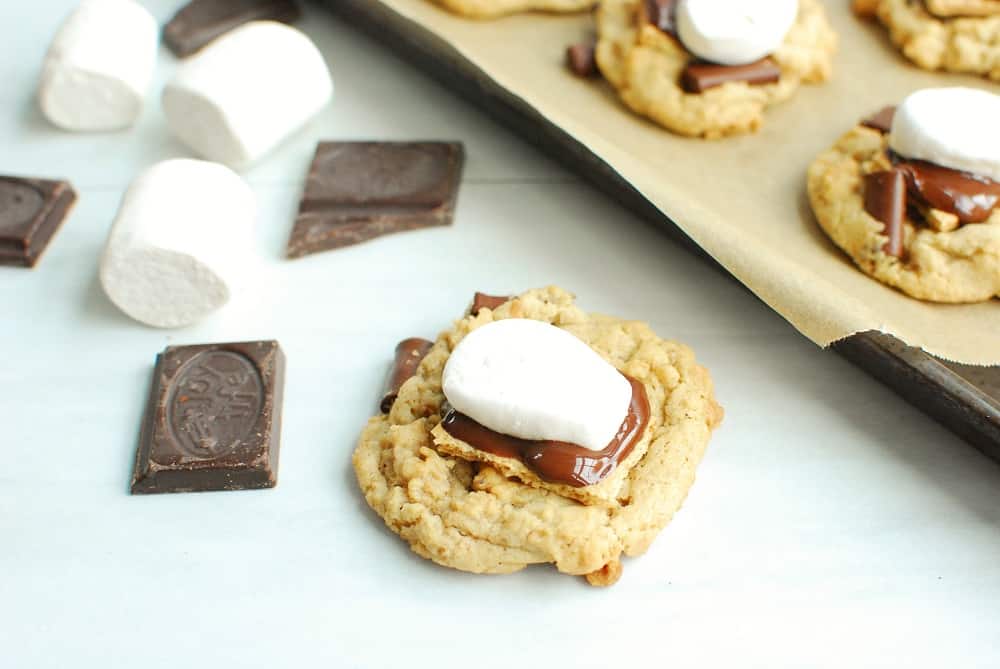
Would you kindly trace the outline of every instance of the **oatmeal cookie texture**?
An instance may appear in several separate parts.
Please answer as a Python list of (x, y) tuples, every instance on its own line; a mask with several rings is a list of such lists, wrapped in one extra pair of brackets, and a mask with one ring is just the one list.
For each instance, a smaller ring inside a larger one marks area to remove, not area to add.
[[(684, 345), (659, 339), (646, 325), (588, 314), (575, 306), (571, 295), (556, 287), (530, 291), (493, 310), (486, 309), (457, 321), (453, 328), (442, 333), (414, 376), (403, 385), (389, 414), (369, 419), (352, 458), (358, 481), (369, 505), (419, 554), (442, 565), (476, 573), (509, 573), (534, 563), (553, 563), (563, 573), (586, 576), (593, 585), (610, 585), (621, 572), (620, 556), (642, 554), (683, 502), (713, 430), (723, 418), (707, 371), (696, 363), (692, 352)], [(541, 488), (521, 471), (508, 470), (512, 477), (491, 464), (474, 462), (442, 452), (432, 434), (442, 415), (441, 373), (451, 351), (468, 332), (494, 320), (519, 317), (541, 320), (566, 329), (587, 343), (620, 370), (643, 382), (649, 395), (651, 417), (641, 457), (621, 469), (626, 473), (614, 485), (615, 495), (588, 505), (560, 494), (561, 490)]]
[(596, 0), (431, 0), (436, 4), (457, 14), (470, 18), (487, 19), (515, 13), (534, 11), (561, 13), (577, 12), (589, 9), (595, 4)]
[(641, 9), (643, 0), (603, 0), (597, 11), (598, 42), (596, 56), (600, 71), (618, 92), (623, 102), (634, 111), (681, 135), (708, 138), (716, 138), (755, 131), (761, 126), (766, 108), (788, 99), (802, 83), (821, 83), (830, 77), (837, 40), (819, 0), (800, 0), (799, 15), (781, 47), (771, 55), (781, 68), (781, 78), (777, 83), (753, 85), (743, 82), (729, 82), (701, 93), (686, 93), (680, 85), (681, 72), (693, 57), (678, 40), (645, 21)]
[(863, 175), (889, 168), (887, 136), (871, 128), (857, 126), (838, 140), (832, 148), (819, 156), (809, 168), (807, 184), (810, 202), (821, 228), (865, 273), (914, 297), (930, 301), (955, 303), (984, 301), (1000, 295), (1000, 207), (984, 223), (966, 224), (953, 231), (939, 231), (915, 222), (908, 215), (903, 225), (903, 258), (898, 258), (884, 252), (883, 247), (887, 239), (883, 224), (865, 211), (862, 188)]
[(979, 74), (1000, 82), (1000, 2), (963, 3), (966, 12), (978, 12), (982, 15), (934, 16), (927, 7), (937, 7), (940, 12), (951, 5), (944, 0), (929, 4), (907, 0), (873, 0), (874, 13), (887, 28), (892, 41), (908, 59), (924, 69)]

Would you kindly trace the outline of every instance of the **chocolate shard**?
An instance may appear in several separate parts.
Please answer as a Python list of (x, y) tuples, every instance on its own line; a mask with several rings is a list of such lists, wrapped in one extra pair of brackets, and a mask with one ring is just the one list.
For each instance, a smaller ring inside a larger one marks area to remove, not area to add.
[(21, 267), (34, 267), (76, 202), (76, 193), (68, 181), (52, 181), (0, 176), (0, 265), (11, 265)]
[(895, 168), (887, 171), (875, 172), (864, 176), (864, 209), (874, 218), (884, 224), (884, 233), (888, 238), (882, 249), (885, 253), (899, 258), (903, 258), (903, 224), (906, 212), (906, 180), (902, 170)]
[(598, 73), (595, 55), (595, 51), (596, 45), (592, 42), (582, 42), (567, 47), (566, 56), (567, 66), (574, 75), (583, 78), (595, 77)]
[(896, 106), (886, 106), (874, 114), (862, 120), (861, 125), (874, 129), (885, 134), (890, 133), (896, 109)]
[(486, 308), (493, 310), (512, 299), (508, 296), (495, 296), (479, 292), (474, 293), (474, 299), (469, 313), (474, 316), (478, 314), (481, 309)]
[(728, 66), (698, 61), (692, 61), (684, 69), (681, 76), (681, 85), (684, 91), (691, 93), (701, 93), (712, 88), (731, 82), (743, 82), (753, 85), (758, 85), (777, 82), (780, 78), (781, 72), (780, 68), (775, 61), (770, 58), (765, 58), (748, 64), (733, 66)]
[(647, 0), (642, 4), (642, 9), (645, 14), (645, 20), (650, 24), (671, 35), (676, 35), (676, 7), (679, 0)]
[(277, 480), (285, 359), (277, 341), (251, 342), (169, 347), (158, 356), (135, 462), (131, 488), (133, 494), (255, 489), (275, 487)]
[(401, 387), (409, 379), (414, 376), (421, 362), (433, 346), (433, 342), (420, 338), (409, 338), (400, 342), (396, 347), (393, 365), (386, 379), (384, 391), (379, 406), (382, 413), (389, 413)]
[(34, 266), (74, 206), (77, 196), (69, 182), (5, 176), (0, 176), (0, 265), (30, 267)]
[(434, 142), (323, 142), (317, 147), (286, 253), (291, 258), (359, 243), (382, 235), (434, 226), (448, 225), (452, 223), (464, 158), (462, 143)]
[(293, 23), (301, 17), (301, 10), (296, 0), (193, 0), (178, 11), (164, 27), (162, 40), (175, 55), (182, 58), (194, 53), (218, 37), (250, 21), (267, 20)]

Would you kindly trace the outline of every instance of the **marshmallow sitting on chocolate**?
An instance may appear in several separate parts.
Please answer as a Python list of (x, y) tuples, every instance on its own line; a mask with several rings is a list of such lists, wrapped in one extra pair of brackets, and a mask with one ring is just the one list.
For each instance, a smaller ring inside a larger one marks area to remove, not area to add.
[(443, 373), (443, 392), (454, 409), (495, 432), (525, 439), (569, 442), (595, 451), (604, 449), (615, 436), (627, 415), (632, 396), (631, 385), (623, 375), (587, 345), (565, 330), (543, 322), (526, 319), (505, 319), (481, 326), (467, 335), (451, 353)]
[(255, 198), (248, 185), (234, 172), (220, 164), (188, 159), (176, 159), (159, 163), (142, 172), (132, 183), (125, 194), (107, 240), (100, 266), (100, 281), (108, 297), (125, 313), (136, 320), (157, 327), (181, 327), (195, 322), (225, 304), (235, 288), (245, 280), (256, 258), (254, 233), (256, 210)]
[(164, 90), (162, 101), (168, 124), (173, 133), (199, 155), (237, 169), (247, 166), (272, 149), (326, 106), (332, 97), (333, 83), (324, 59), (313, 43), (300, 31), (278, 22), (254, 21), (223, 35), (181, 65)]
[(132, 0), (84, 0), (64, 22), (51, 43), (45, 59), (37, 93), (40, 108), (48, 120), (61, 128), (72, 131), (104, 131), (120, 129), (132, 125), (139, 118), (155, 65), (159, 30), (156, 21), (148, 11)]
[(889, 137), (889, 146), (898, 155), (913, 160), (922, 160), (953, 169), (972, 173), (996, 181), (1000, 180), (1000, 96), (978, 89), (955, 87), (950, 88), (923, 89), (911, 94), (896, 108)]
[(723, 65), (742, 65), (752, 63), (777, 50), (781, 45), (796, 19), (799, 5), (798, 0), (768, 0), (761, 2), (749, 2), (745, 0), (679, 0), (676, 9), (676, 28), (679, 39), (690, 52), (703, 60)]

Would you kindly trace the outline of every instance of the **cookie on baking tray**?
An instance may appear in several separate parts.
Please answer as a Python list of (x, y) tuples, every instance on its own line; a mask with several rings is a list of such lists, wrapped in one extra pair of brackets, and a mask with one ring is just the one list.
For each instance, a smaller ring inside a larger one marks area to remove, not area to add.
[(863, 16), (876, 16), (887, 28), (892, 41), (908, 59), (924, 69), (976, 74), (1000, 81), (1000, 0), (854, 0), (855, 12)]
[(583, 312), (566, 291), (552, 286), (485, 304), (479, 294), (471, 310), (433, 343), (407, 339), (397, 351), (397, 364), (383, 413), (369, 420), (353, 455), (354, 471), (368, 503), (417, 553), (444, 566), (477, 573), (509, 573), (534, 563), (554, 563), (560, 572), (585, 576), (592, 585), (611, 585), (621, 573), (620, 556), (642, 554), (683, 502), (712, 432), (722, 419), (710, 376), (686, 346), (659, 338), (646, 324)]
[(765, 109), (789, 98), (802, 83), (821, 83), (830, 77), (837, 40), (819, 0), (777, 0), (767, 3), (750, 3), (739, 0), (603, 0), (597, 11), (598, 40), (596, 58), (600, 70), (630, 109), (681, 135), (712, 138), (755, 131), (762, 125)]
[(808, 171), (808, 195), (820, 227), (865, 273), (914, 297), (930, 301), (957, 303), (985, 301), (1000, 295), (1000, 164), (1000, 134), (996, 130), (996, 119), (1000, 117), (1000, 96), (969, 88), (925, 89), (911, 94), (896, 108), (887, 108), (856, 126), (816, 159)]
[(455, 13), (469, 18), (484, 19), (492, 18), (515, 13), (536, 11), (540, 12), (561, 13), (570, 13), (588, 10), (595, 4), (596, 0), (431, 0), (436, 4)]

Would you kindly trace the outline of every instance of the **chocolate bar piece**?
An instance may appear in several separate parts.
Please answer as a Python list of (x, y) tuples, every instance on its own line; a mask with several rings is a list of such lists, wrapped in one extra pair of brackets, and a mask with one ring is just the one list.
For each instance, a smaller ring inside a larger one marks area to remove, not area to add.
[(474, 316), (478, 314), (481, 309), (486, 308), (494, 310), (511, 299), (507, 296), (495, 296), (479, 292), (474, 293), (474, 299), (469, 313)]
[(877, 130), (885, 134), (890, 132), (896, 109), (896, 106), (886, 106), (876, 113), (862, 120), (861, 125)]
[(219, 36), (247, 22), (258, 20), (268, 20), (292, 23), (301, 17), (300, 6), (293, 0), (193, 0), (178, 11), (164, 27), (162, 40), (177, 57), (185, 57), (197, 51)]
[(689, 93), (700, 93), (729, 82), (743, 82), (753, 85), (757, 85), (777, 82), (780, 78), (781, 71), (776, 62), (769, 58), (765, 58), (754, 62), (743, 65), (731, 66), (695, 61), (688, 64), (682, 72), (681, 83), (683, 90)]
[(384, 392), (380, 401), (380, 409), (382, 413), (389, 413), (401, 387), (409, 379), (414, 376), (420, 363), (433, 346), (433, 342), (420, 338), (409, 338), (402, 341), (396, 346), (394, 362), (386, 380)]
[(299, 210), (287, 248), (287, 256), (291, 258), (359, 243), (383, 235), (426, 227), (447, 225), (452, 222), (465, 152), (461, 143), (429, 142), (324, 142), (319, 144), (308, 175)]
[(157, 358), (151, 391), (141, 432), (131, 485), (132, 494), (256, 489), (275, 487), (277, 479), (285, 358), (276, 340), (254, 342), (168, 347)]
[(645, 18), (650, 24), (671, 35), (676, 35), (676, 7), (679, 0), (646, 0), (642, 7), (645, 13)]
[(596, 76), (598, 72), (595, 56), (595, 44), (591, 42), (583, 42), (568, 46), (566, 53), (566, 59), (567, 65), (571, 72), (577, 76), (582, 78), (586, 78)]
[(33, 267), (73, 207), (77, 196), (69, 182), (0, 176), (0, 265)]
[(867, 212), (874, 218), (884, 224), (884, 234), (888, 236), (888, 240), (883, 246), (883, 250), (886, 254), (901, 258), (903, 257), (903, 223), (906, 212), (906, 181), (902, 170), (894, 168), (891, 170), (872, 173), (864, 176), (864, 205)]

